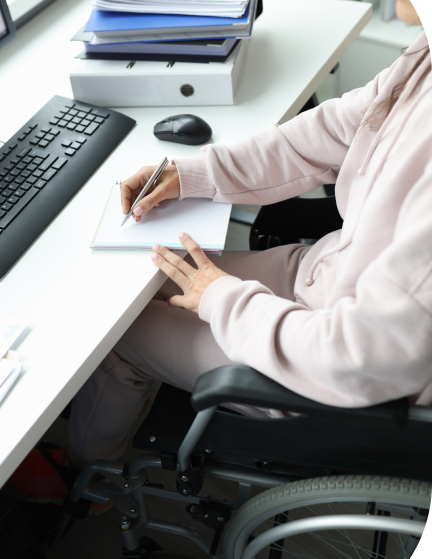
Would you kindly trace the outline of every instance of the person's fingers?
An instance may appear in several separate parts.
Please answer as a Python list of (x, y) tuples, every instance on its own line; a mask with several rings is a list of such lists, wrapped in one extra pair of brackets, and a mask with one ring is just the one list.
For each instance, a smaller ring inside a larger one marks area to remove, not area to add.
[(168, 262), (180, 270), (186, 277), (191, 278), (193, 273), (195, 273), (197, 270), (191, 266), (180, 257), (162, 245), (155, 244), (152, 248), (153, 251), (161, 255)]
[(198, 268), (205, 267), (212, 265), (211, 261), (207, 257), (199, 245), (186, 233), (180, 233), (179, 236), (180, 241), (186, 249), (193, 259), (196, 264), (197, 264)]
[(186, 290), (189, 283), (189, 279), (177, 268), (164, 259), (163, 257), (156, 252), (155, 251), (152, 255), (153, 262), (171, 279), (184, 291)]
[(135, 206), (134, 211), (134, 215), (140, 216), (144, 213), (146, 213), (151, 210), (154, 206), (169, 197), (168, 192), (163, 183), (154, 188), (150, 194), (146, 194), (140, 202)]
[(174, 295), (176, 296), (173, 296), (167, 301), (168, 305), (176, 307), (188, 308), (186, 304), (186, 299), (184, 295), (183, 296), (179, 295)]

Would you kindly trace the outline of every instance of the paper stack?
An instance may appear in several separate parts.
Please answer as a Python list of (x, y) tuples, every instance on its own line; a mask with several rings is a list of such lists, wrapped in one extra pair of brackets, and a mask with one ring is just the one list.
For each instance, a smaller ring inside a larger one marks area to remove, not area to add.
[(117, 11), (147, 13), (160, 13), (179, 14), (237, 18), (243, 15), (250, 0), (96, 0), (93, 5), (95, 9), (111, 11)]
[(24, 322), (6, 315), (0, 314), (0, 402), (1, 402), (6, 394), (20, 374), (22, 367), (22, 363), (12, 359), (1, 358), (4, 357), (12, 345), (22, 333), (26, 325)]

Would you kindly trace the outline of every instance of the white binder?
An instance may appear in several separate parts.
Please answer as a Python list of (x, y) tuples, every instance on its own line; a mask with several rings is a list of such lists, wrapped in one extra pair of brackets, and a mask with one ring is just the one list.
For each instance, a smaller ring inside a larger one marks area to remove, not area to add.
[(137, 61), (135, 63), (118, 60), (93, 60), (79, 59), (70, 74), (72, 88), (75, 99), (102, 106), (117, 107), (140, 106), (184, 106), (209, 105), (234, 105), (235, 96), (248, 48), (250, 39), (242, 39), (239, 46), (224, 63), (213, 62), (205, 64), (201, 63), (186, 63), (176, 62), (170, 67), (167, 62)]

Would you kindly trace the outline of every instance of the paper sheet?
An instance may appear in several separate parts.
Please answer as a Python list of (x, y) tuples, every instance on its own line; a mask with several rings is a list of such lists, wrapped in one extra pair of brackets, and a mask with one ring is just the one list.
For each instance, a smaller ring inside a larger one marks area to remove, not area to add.
[(199, 198), (183, 200), (165, 200), (159, 208), (154, 208), (143, 216), (140, 222), (136, 223), (132, 217), (120, 228), (121, 223), (124, 217), (120, 202), (120, 186), (114, 186), (112, 190), (101, 221), (90, 248), (101, 249), (150, 249), (154, 244), (158, 243), (172, 249), (184, 249), (178, 238), (179, 232), (186, 232), (207, 252), (221, 252), (224, 248), (231, 210), (231, 204), (214, 203), (211, 199)]
[(188, 0), (156, 0), (95, 0), (92, 6), (96, 9), (111, 11), (137, 12), (140, 13), (159, 13), (197, 15), (220, 17), (229, 17), (238, 18), (243, 15), (250, 0), (195, 0), (192, 2)]
[(15, 341), (23, 331), (26, 325), (26, 323), (20, 320), (4, 314), (0, 314), (0, 358), (2, 358), (10, 348)]
[(22, 369), (22, 363), (8, 359), (0, 359), (0, 402), (1, 402), (18, 377)]

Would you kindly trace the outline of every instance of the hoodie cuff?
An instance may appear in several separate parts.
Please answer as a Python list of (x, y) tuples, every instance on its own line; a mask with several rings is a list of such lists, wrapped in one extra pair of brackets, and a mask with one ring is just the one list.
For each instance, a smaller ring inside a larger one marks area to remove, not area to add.
[(208, 173), (204, 157), (199, 156), (194, 158), (174, 160), (176, 166), (179, 174), (180, 184), (180, 200), (190, 197), (198, 197), (213, 198), (216, 192), (216, 190)]
[(215, 281), (205, 290), (200, 302), (199, 309), (199, 317), (200, 319), (209, 323), (211, 322), (211, 315), (214, 308), (222, 296), (226, 294), (230, 289), (242, 282), (242, 280), (233, 276), (224, 276), (219, 278)]

